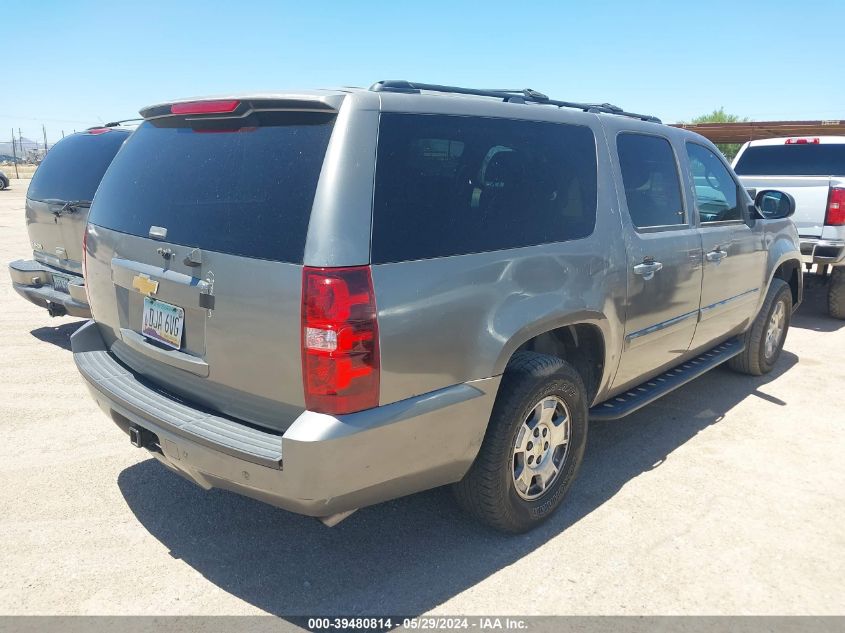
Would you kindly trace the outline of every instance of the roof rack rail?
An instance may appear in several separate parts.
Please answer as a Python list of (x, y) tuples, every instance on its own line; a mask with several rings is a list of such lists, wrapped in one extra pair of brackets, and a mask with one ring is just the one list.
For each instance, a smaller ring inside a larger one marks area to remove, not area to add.
[(370, 87), (370, 91), (381, 92), (395, 92), (413, 94), (418, 93), (424, 90), (448, 93), (490, 97), (513, 103), (535, 103), (578, 109), (586, 112), (612, 114), (629, 117), (649, 122), (662, 123), (660, 119), (653, 116), (627, 112), (616, 106), (608, 103), (598, 104), (591, 104), (563, 101), (550, 99), (547, 95), (529, 88), (523, 89), (475, 89), (441, 85), (412, 82), (404, 80), (385, 80), (377, 82)]

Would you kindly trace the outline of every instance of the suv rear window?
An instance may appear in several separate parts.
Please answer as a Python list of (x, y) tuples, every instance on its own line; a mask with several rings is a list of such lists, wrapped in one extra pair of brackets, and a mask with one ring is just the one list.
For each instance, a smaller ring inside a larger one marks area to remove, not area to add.
[(456, 116), (385, 113), (381, 115), (374, 200), (372, 248), (373, 263), (385, 263), (507, 249), (582, 238), (591, 234), (595, 225), (597, 165), (594, 133), (587, 127), (556, 123)]
[(803, 144), (750, 146), (741, 155), (734, 169), (738, 175), (815, 176), (845, 175), (845, 144), (809, 144)]
[(36, 171), (28, 188), (27, 197), (33, 200), (54, 200), (71, 201), (92, 200), (104, 174), (129, 133), (124, 130), (112, 130), (97, 135), (81, 133), (69, 136), (60, 141), (49, 151)]
[(167, 242), (247, 257), (295, 263), (302, 263), (309, 219), (317, 184), (333, 125), (334, 115), (319, 113), (268, 113), (258, 116), (258, 124), (247, 127), (231, 127), (233, 123), (193, 130), (182, 121), (171, 118), (145, 122), (135, 133), (113, 164), (102, 183), (89, 220), (98, 226), (146, 238), (152, 225), (167, 228)]

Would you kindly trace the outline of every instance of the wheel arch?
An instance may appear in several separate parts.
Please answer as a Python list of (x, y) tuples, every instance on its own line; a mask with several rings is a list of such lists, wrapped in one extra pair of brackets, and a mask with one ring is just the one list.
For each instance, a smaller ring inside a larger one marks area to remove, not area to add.
[(608, 319), (600, 312), (584, 311), (564, 318), (550, 319), (530, 324), (511, 337), (503, 348), (495, 365), (497, 374), (503, 373), (514, 354), (519, 351), (528, 350), (562, 358), (571, 364), (581, 376), (587, 390), (587, 399), (590, 404), (599, 393), (603, 393), (608, 387), (619, 357), (614, 354), (612, 345), (613, 335)]
[(764, 239), (767, 258), (765, 285), (760, 294), (760, 299), (757, 307), (758, 311), (762, 306), (773, 279), (777, 277), (787, 282), (792, 290), (793, 310), (799, 305), (803, 298), (803, 264), (798, 242), (797, 232), (790, 219), (765, 221)]
[(798, 307), (803, 299), (803, 276), (802, 263), (800, 259), (789, 255), (784, 255), (772, 270), (768, 277), (766, 289), (770, 287), (773, 279), (778, 278), (783, 280), (790, 286), (792, 298), (793, 311)]

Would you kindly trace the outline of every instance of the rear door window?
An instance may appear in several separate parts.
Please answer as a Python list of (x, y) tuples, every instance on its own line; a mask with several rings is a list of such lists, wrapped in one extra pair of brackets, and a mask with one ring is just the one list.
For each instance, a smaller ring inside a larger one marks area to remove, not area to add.
[(587, 127), (565, 124), (472, 117), (383, 113), (380, 124), (373, 217), (372, 258), (375, 264), (499, 250), (577, 239), (591, 235), (595, 224), (597, 167), (594, 133)]
[(638, 228), (646, 228), (662, 226), (685, 225), (687, 221), (682, 198), (678, 168), (674, 152), (670, 143), (666, 138), (636, 133), (620, 133), (617, 138), (617, 146), (629, 214), (634, 225)]
[(734, 170), (739, 175), (815, 176), (845, 175), (845, 144), (831, 144), (799, 143), (787, 144), (777, 145), (749, 146), (740, 156)]
[(246, 126), (241, 123), (221, 123), (219, 127), (192, 128), (173, 118), (144, 122), (114, 162), (102, 184), (90, 217), (93, 224), (132, 235), (147, 237), (151, 226), (166, 227), (168, 242), (241, 256), (294, 263), (302, 263), (309, 219), (319, 177), (335, 116), (321, 113), (287, 113), (270, 112), (259, 115)]
[(88, 201), (92, 200), (104, 174), (129, 133), (124, 130), (112, 130), (108, 132), (93, 134), (81, 133), (66, 137), (51, 148), (36, 171), (28, 188), (27, 197), (33, 200)]

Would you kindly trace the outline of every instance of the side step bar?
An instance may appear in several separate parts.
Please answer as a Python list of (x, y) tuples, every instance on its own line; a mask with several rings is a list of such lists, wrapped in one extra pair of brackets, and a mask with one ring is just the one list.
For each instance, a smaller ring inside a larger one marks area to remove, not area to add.
[(720, 344), (708, 351), (673, 368), (643, 383), (592, 407), (589, 411), (590, 420), (614, 420), (627, 416), (679, 387), (696, 378), (720, 364), (739, 354), (744, 350), (744, 345), (739, 338), (734, 338)]

